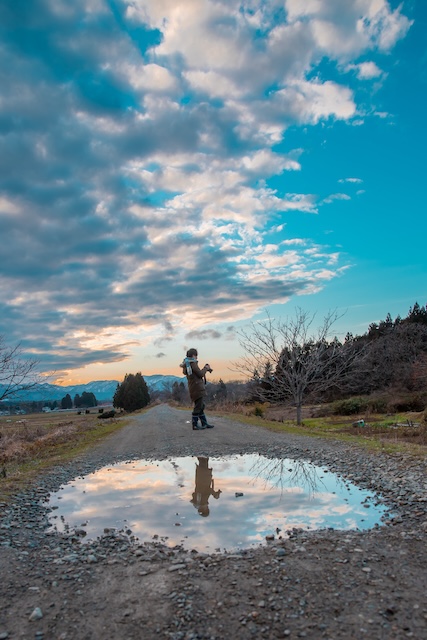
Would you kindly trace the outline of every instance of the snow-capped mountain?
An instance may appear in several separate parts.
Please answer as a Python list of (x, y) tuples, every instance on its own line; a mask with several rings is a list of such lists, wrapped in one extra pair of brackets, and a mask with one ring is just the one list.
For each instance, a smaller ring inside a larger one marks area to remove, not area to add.
[[(28, 391), (21, 392), (14, 400), (19, 401), (59, 401), (68, 393), (73, 399), (76, 394), (82, 395), (83, 392), (93, 393), (99, 403), (112, 400), (119, 381), (115, 380), (94, 381), (84, 384), (66, 386), (44, 383)], [(160, 391), (170, 389), (174, 382), (179, 382), (186, 381), (186, 377), (180, 377), (172, 375), (143, 375), (145, 381), (150, 391)], [(0, 397), (2, 390), (0, 384)]]

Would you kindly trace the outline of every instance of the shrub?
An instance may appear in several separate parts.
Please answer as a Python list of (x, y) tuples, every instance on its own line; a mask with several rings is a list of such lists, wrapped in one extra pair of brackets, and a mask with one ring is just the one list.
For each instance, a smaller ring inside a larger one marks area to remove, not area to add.
[(247, 413), (248, 416), (253, 415), (257, 417), (264, 417), (265, 415), (265, 410), (269, 408), (269, 403), (257, 403), (253, 405), (253, 407)]
[(387, 398), (383, 396), (379, 397), (369, 399), (369, 409), (374, 413), (387, 413), (389, 406), (389, 402)]
[(368, 406), (368, 402), (366, 398), (358, 397), (354, 397), (348, 399), (337, 401), (333, 403), (331, 409), (331, 413), (335, 415), (351, 415), (359, 413), (367, 410)]
[(113, 418), (115, 415), (115, 410), (111, 410), (109, 411), (100, 413), (98, 416), (98, 419), (104, 419)]
[(399, 412), (412, 411), (417, 412), (424, 411), (427, 407), (427, 394), (414, 393), (416, 394), (408, 394), (403, 396), (399, 396), (391, 401), (389, 404), (389, 411), (394, 412)]

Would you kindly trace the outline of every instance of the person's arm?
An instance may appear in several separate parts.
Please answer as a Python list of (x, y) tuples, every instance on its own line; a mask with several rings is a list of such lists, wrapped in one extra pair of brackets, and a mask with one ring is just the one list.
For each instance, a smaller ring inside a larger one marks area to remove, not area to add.
[(204, 378), (207, 372), (211, 372), (212, 371), (209, 365), (207, 364), (201, 369), (199, 368), (198, 363), (194, 362), (192, 364), (191, 362), (192, 371), (195, 376), (199, 378)]

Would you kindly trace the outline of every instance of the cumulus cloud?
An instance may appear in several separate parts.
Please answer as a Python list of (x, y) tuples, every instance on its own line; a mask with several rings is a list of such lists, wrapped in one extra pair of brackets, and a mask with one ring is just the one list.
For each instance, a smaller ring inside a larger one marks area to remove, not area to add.
[(383, 75), (382, 71), (373, 61), (368, 61), (357, 64), (353, 64), (347, 65), (346, 70), (354, 70), (356, 73), (358, 78), (362, 80), (367, 80), (375, 78), (378, 78)]
[(0, 5), (2, 29), (0, 103), (0, 220), (2, 225), (0, 294), (2, 301), (0, 331), (39, 357), (45, 369), (69, 370), (93, 362), (115, 362), (127, 357), (133, 345), (150, 331), (157, 331), (156, 345), (172, 339), (178, 326), (191, 320), (195, 339), (216, 338), (216, 331), (202, 328), (210, 321), (235, 322), (270, 302), (286, 302), (291, 296), (314, 291), (341, 271), (329, 268), (333, 246), (314, 251), (311, 240), (286, 237), (274, 244), (264, 241), (272, 223), (286, 235), (286, 214), (317, 213), (319, 204), (349, 197), (338, 193), (320, 203), (312, 193), (280, 193), (268, 183), (271, 178), (303, 168), (303, 149), (279, 151), (276, 144), (286, 139), (287, 128), (337, 121), (354, 123), (358, 113), (357, 96), (347, 77), (322, 79), (314, 71), (325, 55), (341, 65), (351, 64), (360, 77), (377, 77), (375, 62), (358, 63), (358, 56), (379, 49), (387, 52), (411, 25), (399, 7), (393, 12), (386, 0), (306, 0), (286, 0), (284, 13), (276, 0), (263, 3), (203, 0), (120, 0), (116, 2), (35, 0)]
[(346, 2), (339, 0), (285, 0), (285, 6), (288, 14), (288, 18), (291, 22), (306, 19), (311, 26), (316, 43), (328, 56), (343, 60), (352, 56), (356, 56), (364, 51), (377, 48), (387, 52), (398, 40), (405, 36), (412, 23), (402, 12), (402, 6), (397, 7), (393, 12), (388, 0), (361, 0)]

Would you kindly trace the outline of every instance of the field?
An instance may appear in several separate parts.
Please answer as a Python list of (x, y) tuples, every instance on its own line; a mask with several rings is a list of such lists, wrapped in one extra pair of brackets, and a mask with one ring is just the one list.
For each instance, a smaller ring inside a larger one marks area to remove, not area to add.
[(89, 414), (84, 413), (79, 414), (75, 411), (28, 414), (24, 416), (0, 416), (0, 492), (3, 496), (23, 484), (46, 467), (70, 458), (106, 435), (121, 427), (123, 423), (122, 418), (99, 420), (97, 409), (92, 409)]

